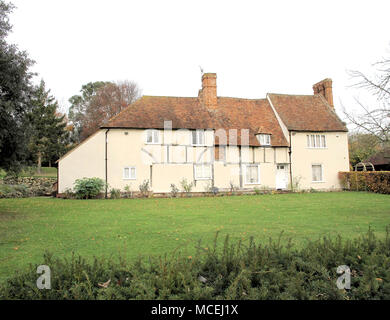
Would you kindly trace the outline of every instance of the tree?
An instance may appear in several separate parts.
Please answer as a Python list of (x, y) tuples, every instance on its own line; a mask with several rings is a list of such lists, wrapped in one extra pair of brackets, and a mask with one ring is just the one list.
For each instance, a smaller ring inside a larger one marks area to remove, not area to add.
[(28, 155), (27, 148), (30, 127), (27, 116), (31, 108), (29, 101), (32, 91), (31, 79), (34, 74), (28, 71), (33, 62), (24, 51), (19, 51), (16, 46), (6, 42), (6, 38), (12, 28), (9, 22), (8, 16), (15, 7), (11, 4), (0, 0), (0, 167), (8, 171), (17, 171), (25, 161)]
[(117, 114), (136, 100), (140, 95), (140, 90), (136, 82), (124, 81), (115, 83), (109, 82), (99, 82), (89, 83), (83, 86), (81, 91), (83, 95), (78, 95), (71, 97), (69, 101), (72, 105), (69, 112), (69, 117), (72, 121), (75, 127), (76, 134), (75, 139), (81, 141), (85, 139), (97, 130), (101, 126), (105, 124), (109, 119)]
[(362, 162), (377, 152), (381, 149), (379, 140), (376, 136), (372, 134), (360, 133), (353, 133), (348, 136), (349, 144), (349, 154), (350, 162), (351, 166), (355, 166), (357, 163)]
[(65, 116), (57, 112), (58, 107), (58, 103), (52, 95), (50, 95), (50, 90), (46, 90), (44, 81), (42, 79), (40, 85), (34, 90), (34, 94), (31, 102), (33, 106), (33, 110), (29, 115), (29, 119), (32, 126), (32, 132), (29, 147), (30, 152), (34, 155), (37, 162), (38, 173), (40, 173), (42, 162), (44, 159), (51, 165), (52, 161), (57, 159), (66, 152), (68, 144), (69, 133), (66, 128), (67, 126)]
[(360, 88), (365, 89), (375, 97), (378, 102), (374, 105), (367, 106), (357, 99), (355, 99), (360, 110), (360, 113), (348, 112), (344, 109), (344, 114), (349, 122), (358, 130), (376, 136), (382, 144), (386, 144), (390, 142), (390, 57), (374, 64), (375, 68), (373, 76), (369, 76), (359, 71), (350, 71), (350, 75), (358, 81), (353, 86)]

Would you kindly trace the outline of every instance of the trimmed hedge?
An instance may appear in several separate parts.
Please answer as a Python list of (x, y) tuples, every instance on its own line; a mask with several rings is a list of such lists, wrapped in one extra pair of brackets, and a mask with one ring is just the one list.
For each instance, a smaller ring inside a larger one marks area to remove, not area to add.
[[(70, 260), (55, 259), (52, 255), (46, 253), (42, 262), (51, 268), (51, 280), (52, 290), (38, 289), (36, 285), (37, 276), (37, 266), (31, 266), (28, 271), (17, 273), (4, 284), (0, 286), (0, 299), (189, 299), (193, 300), (204, 299), (313, 299), (317, 300), (390, 299), (390, 239), (388, 230), (385, 240), (378, 240), (370, 229), (365, 235), (358, 239), (342, 241), (340, 237), (333, 239), (326, 237), (314, 242), (310, 242), (301, 249), (294, 249), (290, 242), (283, 246), (280, 241), (271, 241), (267, 245), (255, 244), (252, 238), (246, 245), (242, 243), (230, 244), (228, 236), (221, 248), (216, 238), (213, 248), (207, 249), (199, 244), (197, 254), (192, 257), (177, 254), (169, 258), (165, 257), (152, 258), (146, 262), (142, 260), (130, 263), (123, 259), (116, 261), (111, 259), (95, 258), (91, 264), (81, 257), (72, 256)], [(349, 290), (337, 288), (336, 281), (340, 275), (336, 273), (337, 267), (346, 264), (351, 270), (351, 286)]]
[(390, 171), (356, 171), (352, 172), (339, 172), (339, 178), (342, 185), (346, 190), (357, 191), (369, 191), (377, 193), (390, 194)]

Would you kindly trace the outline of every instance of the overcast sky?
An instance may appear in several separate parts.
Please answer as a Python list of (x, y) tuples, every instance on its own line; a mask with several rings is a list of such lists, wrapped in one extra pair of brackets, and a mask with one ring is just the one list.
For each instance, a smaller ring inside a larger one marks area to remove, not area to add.
[(64, 108), (69, 106), (67, 100), (81, 89), (81, 85), (91, 81), (106, 80), (132, 80), (137, 82), (145, 95), (196, 96), (200, 85), (200, 66), (207, 72), (217, 72), (217, 91), (219, 96), (250, 98), (264, 98), (267, 92), (299, 94), (312, 94), (312, 84), (328, 77), (333, 79), (335, 105), (339, 111), (341, 99), (347, 107), (353, 107), (352, 96), (358, 94), (356, 90), (346, 89), (352, 82), (346, 72), (348, 69), (369, 70), (371, 64), (390, 54), (390, 1), (243, 1), (184, 1), (66, 0), (13, 0), (17, 7), (11, 17), (14, 29), (8, 40), (27, 52), (36, 62), (34, 69), (43, 79)]

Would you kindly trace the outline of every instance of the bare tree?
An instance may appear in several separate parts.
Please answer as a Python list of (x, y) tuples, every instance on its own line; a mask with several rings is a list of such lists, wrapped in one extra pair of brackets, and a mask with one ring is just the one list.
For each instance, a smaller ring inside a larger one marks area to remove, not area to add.
[(141, 91), (135, 82), (127, 81), (120, 81), (122, 82), (108, 83), (98, 89), (96, 93), (92, 98), (86, 109), (85, 115), (83, 119), (83, 129), (81, 135), (81, 139), (83, 140), (94, 132), (100, 127), (106, 124), (112, 117), (116, 115), (135, 101), (140, 97)]
[(374, 64), (375, 71), (373, 76), (369, 76), (359, 71), (349, 71), (349, 74), (358, 81), (353, 86), (357, 88), (366, 89), (370, 93), (375, 96), (377, 102), (373, 105), (366, 105), (364, 104), (356, 98), (355, 99), (360, 110), (358, 113), (348, 112), (343, 106), (343, 112), (347, 120), (356, 127), (357, 131), (362, 131), (374, 135), (383, 143), (390, 143), (390, 59), (388, 58)]

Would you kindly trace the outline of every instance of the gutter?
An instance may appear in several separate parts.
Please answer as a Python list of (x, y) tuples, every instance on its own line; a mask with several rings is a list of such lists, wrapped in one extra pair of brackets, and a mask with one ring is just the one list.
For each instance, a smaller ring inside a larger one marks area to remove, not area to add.
[(289, 131), (289, 149), (288, 154), (289, 152), (289, 163), (290, 179), (291, 191), (293, 191), (293, 183), (292, 166), (291, 156), (292, 152), (292, 140), (291, 131)]
[(108, 154), (107, 149), (107, 135), (110, 129), (107, 129), (105, 133), (105, 197), (107, 200), (108, 194), (108, 189), (107, 191), (108, 185), (108, 172), (107, 159), (108, 161), (107, 154)]

